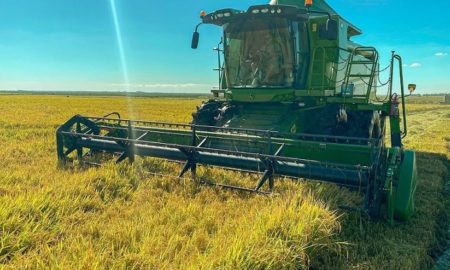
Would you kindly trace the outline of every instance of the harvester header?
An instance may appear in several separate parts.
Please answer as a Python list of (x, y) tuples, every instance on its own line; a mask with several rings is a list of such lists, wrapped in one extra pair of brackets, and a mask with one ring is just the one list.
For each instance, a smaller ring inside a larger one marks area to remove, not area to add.
[[(352, 37), (362, 33), (359, 29), (341, 17), (324, 1), (309, 1), (279, 0), (270, 4), (252, 6), (243, 11), (227, 8), (210, 13), (202, 12), (200, 22), (195, 28), (191, 48), (198, 48), (201, 24), (212, 24), (222, 29), (223, 36), (216, 49), (218, 61), (219, 87), (212, 90), (212, 97), (196, 109), (191, 124), (184, 124), (122, 119), (119, 114), (97, 117), (76, 115), (59, 127), (56, 133), (58, 158), (64, 164), (76, 159), (88, 163), (98, 155), (111, 155), (119, 162), (127, 159), (132, 163), (136, 156), (160, 158), (185, 163), (180, 169), (179, 177), (190, 171), (195, 180), (198, 166), (212, 166), (261, 174), (253, 189), (210, 182), (206, 183), (221, 187), (253, 192), (268, 192), (275, 188), (276, 177), (322, 181), (344, 186), (361, 192), (364, 198), (363, 203), (357, 209), (375, 218), (384, 217), (389, 220), (407, 220), (413, 213), (417, 174), (414, 152), (403, 148), (402, 140), (407, 134), (405, 97), (401, 57), (392, 52), (389, 66), (380, 70), (378, 51), (373, 47), (360, 45), (352, 41)], [(379, 88), (385, 85), (387, 89), (384, 98), (380, 98)], [(388, 80), (380, 83), (380, 75), (384, 71)], [(412, 92), (417, 87), (412, 84), (407, 88)], [(393, 81), (398, 78), (400, 85), (394, 86)]]

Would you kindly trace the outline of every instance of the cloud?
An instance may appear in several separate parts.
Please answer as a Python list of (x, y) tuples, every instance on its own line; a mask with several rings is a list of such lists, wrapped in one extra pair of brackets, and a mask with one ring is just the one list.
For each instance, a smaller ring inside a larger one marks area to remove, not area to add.
[(206, 87), (212, 87), (212, 85), (206, 84), (186, 83), (134, 83), (132, 84), (112, 84), (112, 86), (116, 86), (134, 88), (143, 88), (152, 89), (157, 88), (155, 89), (168, 88), (172, 88), (170, 89), (177, 88), (185, 88)]
[(445, 52), (438, 52), (433, 55), (440, 57), (445, 56), (446, 56), (449, 54)]
[(127, 91), (150, 92), (173, 93), (189, 92), (187, 93), (208, 93), (212, 89), (217, 86), (213, 84), (193, 83), (188, 82), (186, 83), (181, 82), (179, 83), (172, 83), (160, 82), (156, 83), (140, 82), (134, 82), (129, 84), (123, 83), (110, 83), (104, 86), (113, 91)]
[(409, 66), (412, 68), (419, 68), (423, 65), (420, 63), (416, 62), (414, 63), (413, 63)]

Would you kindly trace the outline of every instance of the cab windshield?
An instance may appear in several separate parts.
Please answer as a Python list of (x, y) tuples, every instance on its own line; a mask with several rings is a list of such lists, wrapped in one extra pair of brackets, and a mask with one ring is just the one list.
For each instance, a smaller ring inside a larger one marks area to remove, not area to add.
[(248, 18), (238, 22), (230, 23), (224, 27), (225, 35), (225, 54), (227, 83), (229, 88), (283, 87), (291, 87), (293, 83), (294, 79), (293, 69), (294, 65), (293, 46), (293, 41), (291, 37), (291, 25), (288, 20), (280, 18), (263, 19), (255, 18)]

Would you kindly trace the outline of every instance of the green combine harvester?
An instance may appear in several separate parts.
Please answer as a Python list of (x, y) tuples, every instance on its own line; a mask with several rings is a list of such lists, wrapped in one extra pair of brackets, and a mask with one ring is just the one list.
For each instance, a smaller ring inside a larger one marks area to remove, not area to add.
[[(103, 117), (75, 116), (58, 128), (56, 133), (58, 158), (63, 164), (78, 159), (82, 161), (102, 152), (116, 155), (117, 163), (126, 159), (133, 162), (136, 156), (160, 158), (184, 163), (179, 177), (190, 171), (195, 179), (197, 165), (207, 165), (262, 174), (252, 189), (206, 181), (202, 182), (222, 187), (260, 193), (266, 193), (273, 189), (275, 176), (306, 180), (314, 180), (333, 183), (361, 191), (364, 196), (360, 210), (375, 219), (384, 218), (391, 222), (408, 220), (414, 212), (414, 196), (417, 179), (415, 152), (403, 148), (402, 140), (407, 134), (405, 99), (401, 57), (393, 52), (390, 64), (386, 69), (389, 74), (386, 97), (380, 100), (376, 92), (380, 75), (379, 54), (375, 48), (362, 46), (352, 41), (352, 37), (362, 33), (359, 29), (341, 17), (324, 1), (280, 0), (271, 4), (251, 6), (245, 11), (227, 8), (207, 14), (202, 11), (200, 24), (196, 26), (191, 46), (196, 49), (199, 41), (199, 25), (210, 24), (223, 28), (223, 40), (216, 49), (219, 56), (219, 87), (212, 90), (213, 97), (197, 108), (191, 124), (182, 124), (122, 119), (116, 112)], [(399, 82), (399, 93), (393, 93), (394, 79)], [(385, 138), (387, 125), (391, 143), (387, 147)], [(415, 90), (415, 85), (408, 85), (410, 93)]]

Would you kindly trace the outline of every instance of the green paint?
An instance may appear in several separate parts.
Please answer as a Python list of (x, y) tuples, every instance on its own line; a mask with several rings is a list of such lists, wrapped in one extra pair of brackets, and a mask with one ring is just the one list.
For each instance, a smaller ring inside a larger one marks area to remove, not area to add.
[[(345, 185), (350, 178), (354, 187), (365, 176), (369, 185), (366, 208), (376, 208), (381, 204), (386, 206), (387, 219), (392, 223), (395, 219), (401, 221), (407, 220), (414, 212), (414, 196), (417, 175), (414, 152), (402, 149), (402, 135), (398, 110), (399, 105), (405, 112), (405, 104), (390, 99), (384, 102), (373, 102), (374, 91), (373, 84), (378, 66), (378, 53), (375, 48), (364, 47), (352, 41), (352, 37), (361, 34), (360, 30), (337, 14), (325, 1), (315, 1), (311, 10), (304, 10), (303, 1), (281, 0), (277, 6), (263, 5), (250, 7), (248, 11), (242, 12), (230, 9), (219, 10), (204, 17), (202, 22), (223, 27), (224, 35), (224, 62), (221, 85), (222, 89), (214, 90), (215, 98), (200, 106), (194, 116), (194, 126), (147, 123), (143, 126), (115, 119), (115, 125), (76, 116), (58, 129), (57, 134), (58, 159), (65, 161), (70, 152), (77, 150), (79, 155), (84, 147), (113, 152), (123, 151), (123, 156), (133, 160), (135, 155), (152, 156), (186, 161), (184, 172), (189, 169), (194, 173), (197, 163), (257, 171), (264, 167), (266, 176), (271, 179), (273, 173), (282, 175), (317, 179)], [(392, 148), (386, 148), (383, 142), (385, 125), (389, 117)], [(109, 138), (97, 141), (82, 137), (91, 130), (95, 136), (103, 128)], [(362, 167), (371, 169), (370, 174), (361, 176)], [(401, 68), (401, 58), (393, 53), (391, 64), (397, 59)], [(375, 194), (383, 194), (384, 201), (374, 200)], [(342, 170), (350, 170), (346, 179)], [(140, 140), (124, 142), (123, 138)], [(400, 67), (400, 80), (404, 81)]]

